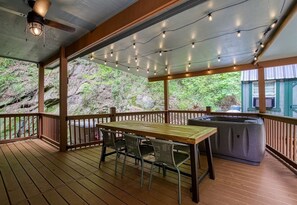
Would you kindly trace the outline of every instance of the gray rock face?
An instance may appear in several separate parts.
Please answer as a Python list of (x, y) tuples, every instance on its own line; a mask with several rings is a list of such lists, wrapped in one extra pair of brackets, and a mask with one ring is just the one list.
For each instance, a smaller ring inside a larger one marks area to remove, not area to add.
[(148, 109), (152, 109), (155, 105), (155, 101), (152, 98), (152, 97), (145, 95), (138, 95), (136, 101), (137, 105), (142, 108), (148, 110)]

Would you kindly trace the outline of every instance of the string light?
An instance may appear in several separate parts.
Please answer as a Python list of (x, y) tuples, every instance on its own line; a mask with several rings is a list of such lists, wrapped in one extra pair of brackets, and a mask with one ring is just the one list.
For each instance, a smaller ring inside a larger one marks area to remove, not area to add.
[(240, 37), (241, 35), (241, 31), (239, 29), (237, 32), (237, 37)]
[(128, 71), (130, 71), (130, 67), (128, 67)]
[(166, 31), (163, 31), (162, 33), (162, 37), (165, 38), (166, 36)]
[(275, 27), (277, 22), (277, 20), (275, 20), (271, 25), (270, 27), (271, 29)]
[(147, 69), (147, 73), (149, 73), (149, 69)]
[(156, 75), (156, 71), (154, 71), (154, 75)]
[(136, 43), (134, 42), (133, 44), (133, 48), (136, 49)]
[(118, 67), (118, 61), (116, 61), (116, 67)]
[(208, 69), (207, 72), (209, 75), (211, 73), (210, 69)]
[(262, 48), (264, 48), (264, 45), (261, 41), (260, 46)]
[(192, 48), (195, 48), (195, 42), (192, 42)]
[(107, 61), (105, 59), (104, 64), (107, 65)]
[(162, 51), (159, 51), (159, 55), (162, 56)]
[(94, 60), (94, 56), (95, 55), (91, 54), (90, 59), (92, 62)]
[(254, 56), (254, 60), (256, 61), (257, 60), (257, 56), (255, 54)]
[(137, 72), (139, 72), (139, 67), (137, 67)]
[(166, 67), (165, 65), (165, 71), (169, 70), (168, 69), (167, 65)]
[(113, 57), (113, 51), (111, 51), (110, 54), (111, 57)]
[(188, 67), (191, 67), (191, 62), (189, 62), (188, 65)]
[(222, 61), (221, 60), (221, 57), (219, 55), (217, 58), (218, 62)]
[(236, 69), (236, 65), (233, 65), (233, 69), (235, 70)]
[(212, 21), (212, 13), (209, 13), (208, 16), (209, 21)]
[(135, 58), (135, 62), (139, 61), (138, 60), (136, 56)]

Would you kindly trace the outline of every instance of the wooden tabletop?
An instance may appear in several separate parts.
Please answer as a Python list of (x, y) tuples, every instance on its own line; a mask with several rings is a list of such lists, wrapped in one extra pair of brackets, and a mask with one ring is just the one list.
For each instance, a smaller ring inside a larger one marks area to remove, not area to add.
[(217, 128), (197, 126), (187, 125), (176, 125), (164, 123), (158, 123), (139, 121), (119, 121), (115, 122), (99, 124), (96, 125), (100, 128), (112, 129), (121, 131), (134, 133), (139, 135), (150, 136), (183, 143), (192, 144), (196, 144), (200, 142), (209, 137), (217, 132)]

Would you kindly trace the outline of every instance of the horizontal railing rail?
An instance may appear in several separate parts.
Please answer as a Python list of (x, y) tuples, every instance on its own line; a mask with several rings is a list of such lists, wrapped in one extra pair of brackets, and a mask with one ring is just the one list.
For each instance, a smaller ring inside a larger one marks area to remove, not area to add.
[(14, 141), (27, 139), (33, 137), (37, 137), (38, 135), (39, 118), (39, 114), (37, 113), (31, 113), (25, 114), (18, 113), (14, 114), (0, 114), (0, 143), (5, 143)]

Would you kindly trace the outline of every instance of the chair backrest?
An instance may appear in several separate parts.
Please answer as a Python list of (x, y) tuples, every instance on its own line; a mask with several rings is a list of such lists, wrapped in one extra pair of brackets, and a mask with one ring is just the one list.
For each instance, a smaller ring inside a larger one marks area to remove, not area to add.
[(124, 137), (125, 139), (127, 152), (134, 155), (138, 157), (141, 157), (141, 154), (139, 146), (141, 142), (142, 137), (130, 134), (124, 134)]
[(106, 147), (113, 147), (115, 146), (116, 132), (112, 131), (111, 131), (104, 129), (101, 128), (100, 130), (102, 133), (103, 142)]
[(151, 139), (152, 144), (154, 149), (155, 159), (156, 162), (160, 162), (164, 163), (169, 166), (176, 167), (173, 150), (174, 144), (172, 141), (163, 140), (155, 139)]

